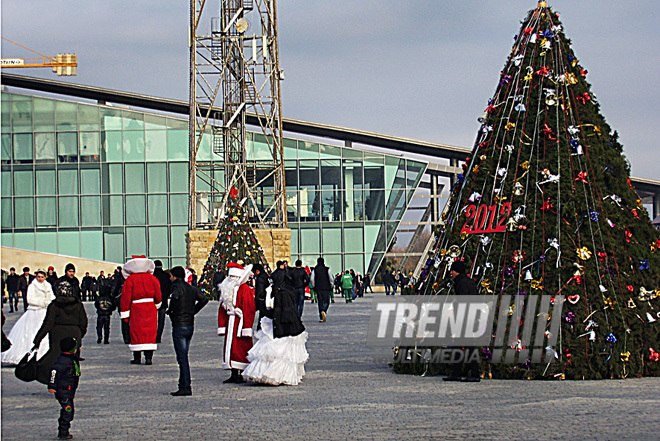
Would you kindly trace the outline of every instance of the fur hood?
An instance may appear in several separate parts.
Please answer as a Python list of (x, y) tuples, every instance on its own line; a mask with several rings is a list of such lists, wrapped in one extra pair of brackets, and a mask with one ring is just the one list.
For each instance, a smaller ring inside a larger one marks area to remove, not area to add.
[(155, 265), (153, 261), (147, 258), (136, 258), (126, 262), (122, 269), (122, 275), (126, 280), (131, 274), (148, 273), (153, 274), (155, 267)]

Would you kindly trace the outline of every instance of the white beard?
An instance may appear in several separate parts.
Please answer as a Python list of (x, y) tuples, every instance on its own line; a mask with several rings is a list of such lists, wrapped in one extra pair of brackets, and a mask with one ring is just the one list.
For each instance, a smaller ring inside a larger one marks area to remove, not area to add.
[(232, 277), (227, 277), (218, 285), (218, 289), (220, 293), (220, 301), (222, 306), (226, 309), (229, 314), (233, 313), (234, 309), (234, 296), (237, 291), (239, 287), (239, 280)]

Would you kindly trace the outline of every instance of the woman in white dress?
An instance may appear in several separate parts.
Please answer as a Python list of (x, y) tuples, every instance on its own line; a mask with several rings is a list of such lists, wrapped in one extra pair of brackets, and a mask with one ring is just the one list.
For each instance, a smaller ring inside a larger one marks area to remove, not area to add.
[(306, 343), (308, 336), (295, 308), (295, 295), (285, 270), (276, 270), (272, 275), (273, 282), (271, 294), (272, 298), (272, 305), (266, 299), (267, 314), (260, 319), (261, 328), (256, 334), (257, 341), (248, 353), (249, 364), (242, 374), (245, 380), (272, 385), (298, 385), (305, 373), (304, 365), (308, 359), (308, 354), (306, 350)]
[[(27, 295), (28, 309), (15, 324), (11, 330), (8, 337), (12, 344), (11, 348), (1, 355), (2, 364), (18, 364), (23, 357), (32, 349), (35, 336), (41, 327), (45, 317), (48, 306), (55, 298), (51, 284), (46, 281), (46, 272), (39, 269), (36, 273), (36, 277), (28, 287)], [(44, 356), (49, 350), (49, 343), (48, 339), (43, 339), (37, 352), (38, 359)]]

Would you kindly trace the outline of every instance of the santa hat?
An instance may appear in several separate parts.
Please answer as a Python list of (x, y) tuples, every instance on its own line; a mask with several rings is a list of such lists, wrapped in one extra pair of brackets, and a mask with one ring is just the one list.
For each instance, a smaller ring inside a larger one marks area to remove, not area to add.
[(237, 263), (232, 262), (227, 265), (228, 272), (228, 276), (232, 276), (239, 277), (243, 275), (244, 271), (244, 267)]

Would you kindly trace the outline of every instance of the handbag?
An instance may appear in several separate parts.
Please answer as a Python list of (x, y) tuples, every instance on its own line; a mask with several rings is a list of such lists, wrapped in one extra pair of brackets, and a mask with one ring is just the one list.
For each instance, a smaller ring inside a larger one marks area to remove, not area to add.
[(35, 350), (27, 353), (21, 360), (18, 364), (15, 369), (15, 375), (18, 379), (22, 381), (29, 382), (36, 380), (37, 376), (37, 351)]

